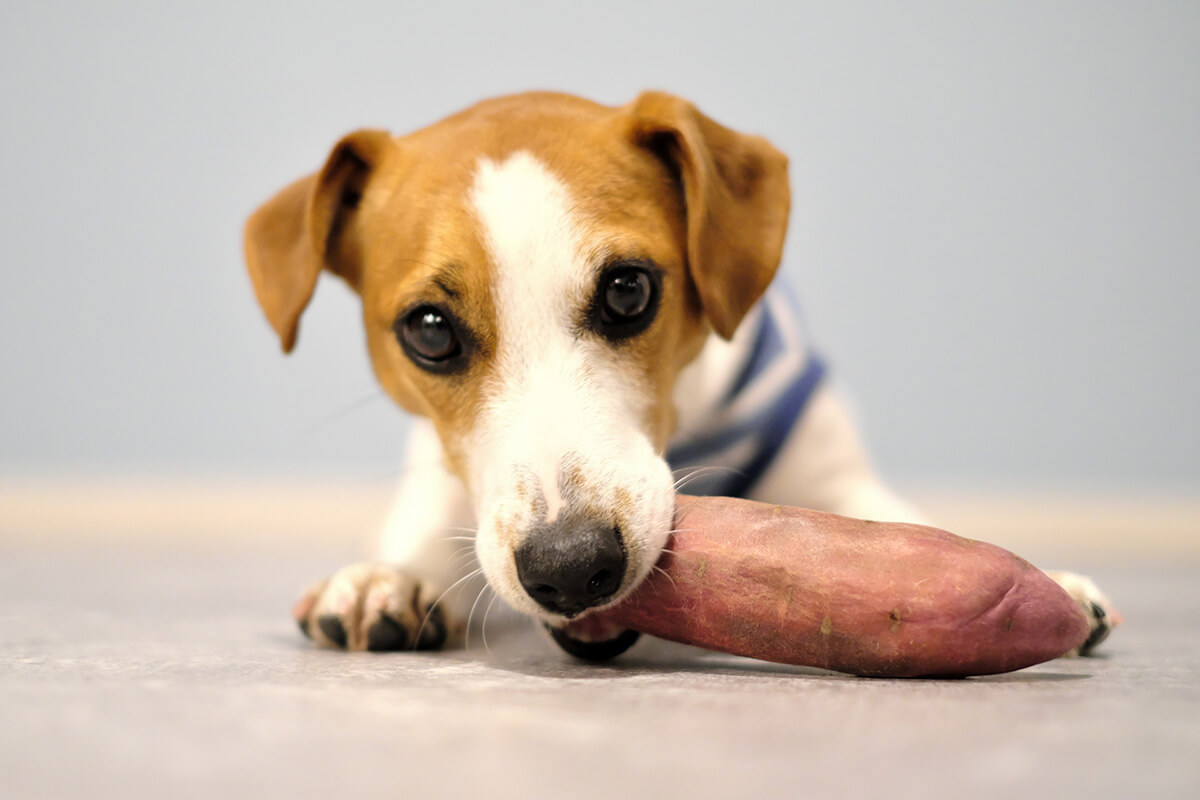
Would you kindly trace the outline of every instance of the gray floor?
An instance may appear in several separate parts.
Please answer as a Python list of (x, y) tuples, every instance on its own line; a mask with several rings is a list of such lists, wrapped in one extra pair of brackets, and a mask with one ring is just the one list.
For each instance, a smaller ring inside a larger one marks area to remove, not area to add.
[(1200, 797), (1200, 565), (1100, 564), (1093, 570), (1128, 618), (1101, 658), (1062, 660), (1006, 676), (958, 681), (879, 681), (780, 667), (645, 641), (613, 667), (573, 664), (534, 630), (489, 622), (489, 648), (438, 654), (351, 655), (314, 650), (297, 633), (286, 614), (298, 588), (343, 561), (345, 553), (313, 544), (282, 555), (251, 546), (41, 545), (0, 540), (0, 794), (3, 798), (106, 797), (520, 797), (881, 797), (894, 798)]

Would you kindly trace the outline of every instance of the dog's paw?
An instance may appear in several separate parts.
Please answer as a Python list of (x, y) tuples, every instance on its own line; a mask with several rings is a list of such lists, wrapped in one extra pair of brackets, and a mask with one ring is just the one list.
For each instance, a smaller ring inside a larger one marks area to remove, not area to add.
[(428, 650), (442, 648), (452, 627), (432, 588), (395, 566), (380, 563), (362, 562), (344, 567), (328, 579), (309, 588), (294, 606), (293, 615), (303, 633), (320, 645), (358, 651)]
[(1087, 655), (1098, 645), (1106, 639), (1113, 629), (1123, 621), (1121, 616), (1091, 579), (1074, 573), (1061, 571), (1047, 571), (1047, 575), (1060, 585), (1081, 607), (1089, 623), (1090, 631), (1089, 636), (1080, 647), (1067, 653), (1066, 656)]

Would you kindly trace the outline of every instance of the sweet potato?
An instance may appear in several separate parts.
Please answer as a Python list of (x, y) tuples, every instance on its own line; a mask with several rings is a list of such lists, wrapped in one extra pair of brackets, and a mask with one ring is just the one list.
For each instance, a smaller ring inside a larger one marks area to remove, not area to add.
[(675, 532), (658, 566), (635, 592), (617, 606), (583, 617), (566, 629), (628, 628), (662, 638), (770, 661), (818, 667), (868, 677), (956, 677), (1007, 672), (1055, 658), (1080, 645), (1088, 635), (1088, 624), (1080, 608), (1056, 583), (1029, 563), (1001, 548), (924, 526), (861, 521), (825, 513), (735, 499), (679, 497)]

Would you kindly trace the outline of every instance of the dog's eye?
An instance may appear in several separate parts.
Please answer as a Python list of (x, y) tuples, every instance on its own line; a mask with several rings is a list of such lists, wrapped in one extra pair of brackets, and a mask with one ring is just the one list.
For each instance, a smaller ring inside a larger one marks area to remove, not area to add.
[(637, 269), (619, 270), (606, 281), (603, 311), (611, 321), (622, 321), (638, 316), (645, 311), (650, 302), (652, 287), (649, 277), (645, 271)]
[(394, 327), (398, 340), (409, 357), (420, 366), (435, 372), (444, 372), (463, 352), (463, 345), (452, 318), (446, 313), (434, 306), (425, 305), (412, 310), (398, 319)]
[(640, 333), (650, 325), (656, 313), (660, 291), (660, 280), (657, 272), (639, 264), (622, 264), (608, 268), (601, 276), (593, 306), (594, 323), (599, 333), (612, 340), (624, 339)]

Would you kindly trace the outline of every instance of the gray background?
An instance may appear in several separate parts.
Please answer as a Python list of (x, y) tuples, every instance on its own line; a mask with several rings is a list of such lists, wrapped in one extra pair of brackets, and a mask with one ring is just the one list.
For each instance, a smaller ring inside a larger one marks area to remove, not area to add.
[(4, 252), (0, 320), (0, 470), (21, 473), (55, 471), (387, 474), (394, 470), (406, 423), (373, 386), (352, 295), (333, 280), (322, 282), (293, 358), (284, 360), (254, 304), (240, 258), (240, 225), (255, 205), (286, 182), (317, 167), (338, 135), (365, 124), (406, 132), (490, 94), (554, 87), (617, 105), (647, 86), (675, 90), (732, 127), (765, 134), (792, 157), (795, 204), (785, 270), (799, 287), (814, 335), (853, 394), (878, 461), (899, 482), (1054, 488), (1194, 488), (1200, 477), (1197, 301), (1200, 297), (1200, 6), (1195, 3), (856, 4), (408, 3), (18, 3), (0, 3), (0, 229)]

